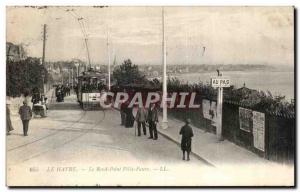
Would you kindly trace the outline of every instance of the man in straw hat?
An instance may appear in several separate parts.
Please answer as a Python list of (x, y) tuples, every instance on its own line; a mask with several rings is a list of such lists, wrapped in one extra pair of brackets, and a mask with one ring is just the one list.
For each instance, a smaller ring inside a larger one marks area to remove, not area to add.
[(181, 146), (181, 148), (183, 152), (183, 160), (185, 160), (185, 152), (187, 152), (187, 161), (189, 161), (190, 160), (189, 155), (191, 151), (191, 144), (193, 135), (193, 131), (191, 127), (189, 125), (191, 121), (188, 117), (185, 122), (186, 123), (181, 129), (179, 134), (182, 135)]
[(32, 112), (31, 108), (27, 105), (27, 100), (24, 100), (23, 102), (23, 106), (20, 107), (19, 112), (22, 122), (23, 126), (23, 130), (24, 136), (27, 136), (28, 128), (30, 119), (32, 118)]

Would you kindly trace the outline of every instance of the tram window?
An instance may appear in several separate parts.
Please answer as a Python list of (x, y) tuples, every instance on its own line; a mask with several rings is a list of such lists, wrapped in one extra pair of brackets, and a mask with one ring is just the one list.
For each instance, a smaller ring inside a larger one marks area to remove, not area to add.
[(101, 89), (100, 85), (99, 87), (99, 82), (97, 78), (91, 78), (89, 79), (85, 79), (87, 80), (83, 82), (82, 85), (82, 92), (87, 93), (87, 92), (92, 93), (99, 92)]

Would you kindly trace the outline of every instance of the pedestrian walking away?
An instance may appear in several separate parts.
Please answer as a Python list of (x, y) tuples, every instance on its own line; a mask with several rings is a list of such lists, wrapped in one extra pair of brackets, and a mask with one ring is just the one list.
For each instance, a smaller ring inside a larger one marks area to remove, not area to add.
[(147, 121), (149, 124), (149, 129), (150, 135), (149, 139), (152, 139), (157, 140), (158, 137), (156, 124), (158, 123), (158, 111), (157, 111), (155, 103), (151, 103), (151, 105), (148, 111), (147, 120)]
[(19, 110), (19, 114), (21, 118), (23, 126), (23, 131), (25, 137), (26, 135), (27, 137), (28, 133), (29, 122), (32, 117), (32, 112), (31, 108), (27, 105), (27, 101), (23, 101), (23, 106), (21, 106)]
[(191, 121), (190, 119), (186, 119), (186, 123), (181, 129), (179, 134), (182, 135), (181, 146), (181, 147), (183, 154), (183, 158), (181, 159), (185, 160), (185, 152), (187, 152), (187, 161), (191, 160), (190, 159), (189, 157), (191, 150), (191, 146), (193, 134), (193, 130), (192, 129), (189, 125)]
[(146, 135), (146, 127), (147, 113), (144, 107), (142, 105), (140, 108), (139, 106), (135, 119), (137, 123), (138, 135), (139, 136), (141, 136), (141, 125), (143, 128), (143, 134)]

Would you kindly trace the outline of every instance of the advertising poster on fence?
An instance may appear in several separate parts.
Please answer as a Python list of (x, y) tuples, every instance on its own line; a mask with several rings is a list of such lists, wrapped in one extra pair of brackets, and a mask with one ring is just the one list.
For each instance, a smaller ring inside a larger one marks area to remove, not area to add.
[(203, 99), (202, 102), (203, 114), (204, 118), (211, 120), (214, 122), (216, 122), (216, 117), (217, 113), (216, 112), (217, 110), (217, 106), (215, 101), (211, 101), (206, 99)]
[(247, 109), (240, 107), (239, 108), (239, 115), (240, 129), (248, 132), (251, 132), (252, 122), (252, 110)]
[(254, 111), (253, 112), (253, 139), (254, 147), (262, 151), (265, 151), (265, 114), (260, 112)]

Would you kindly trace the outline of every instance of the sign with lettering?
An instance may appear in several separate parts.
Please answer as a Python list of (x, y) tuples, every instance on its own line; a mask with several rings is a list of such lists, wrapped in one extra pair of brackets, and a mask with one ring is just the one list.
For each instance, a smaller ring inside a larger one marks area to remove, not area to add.
[(251, 132), (252, 128), (252, 110), (247, 109), (245, 108), (239, 107), (239, 115), (240, 129), (243, 130), (247, 132)]
[(214, 122), (216, 122), (217, 114), (217, 105), (215, 101), (212, 101), (205, 99), (202, 100), (202, 104), (203, 114), (204, 118), (211, 120)]
[(217, 76), (219, 77), (212, 77), (211, 79), (211, 83), (212, 87), (230, 87), (230, 81), (229, 77)]
[(253, 111), (253, 139), (254, 147), (262, 151), (265, 151), (265, 114), (260, 112)]

